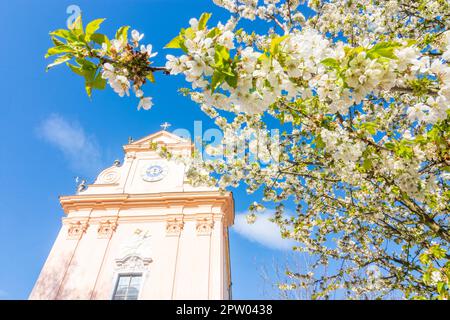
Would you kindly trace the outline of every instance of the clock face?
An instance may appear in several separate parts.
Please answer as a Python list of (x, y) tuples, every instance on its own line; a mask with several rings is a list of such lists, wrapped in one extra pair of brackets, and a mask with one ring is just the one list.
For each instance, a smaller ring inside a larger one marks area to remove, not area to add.
[(145, 167), (142, 173), (142, 177), (144, 181), (152, 182), (161, 180), (167, 175), (168, 169), (166, 164), (162, 162), (153, 162)]

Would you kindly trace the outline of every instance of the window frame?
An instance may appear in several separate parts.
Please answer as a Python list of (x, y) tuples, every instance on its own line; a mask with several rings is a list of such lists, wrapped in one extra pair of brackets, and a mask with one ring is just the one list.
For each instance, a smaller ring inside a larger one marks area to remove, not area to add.
[[(122, 277), (130, 277), (129, 281), (131, 281), (133, 277), (140, 277), (139, 289), (138, 290), (137, 299), (135, 300), (139, 300), (141, 295), (143, 285), (144, 277), (144, 272), (120, 272), (115, 275), (115, 281), (114, 288), (112, 293), (111, 300), (116, 301), (114, 300), (120, 301), (117, 299), (115, 299), (118, 287), (119, 287), (119, 282)], [(123, 299), (123, 301), (134, 301), (127, 299)], [(127, 288), (128, 290), (129, 288), (129, 283)]]

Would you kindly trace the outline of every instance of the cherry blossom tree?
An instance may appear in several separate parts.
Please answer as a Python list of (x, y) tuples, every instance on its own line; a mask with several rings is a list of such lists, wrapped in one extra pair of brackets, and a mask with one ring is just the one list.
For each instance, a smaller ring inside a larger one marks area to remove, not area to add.
[[(80, 16), (69, 29), (61, 29), (50, 33), (54, 46), (48, 50), (47, 56), (58, 56), (48, 68), (64, 63), (74, 72), (84, 77), (87, 95), (108, 85), (120, 96), (129, 95), (131, 90), (139, 100), (137, 108), (150, 109), (153, 102), (143, 91), (146, 82), (154, 82), (154, 72), (184, 76), (188, 87), (182, 89), (224, 132), (222, 144), (208, 147), (208, 152), (216, 157), (191, 162), (188, 176), (193, 184), (213, 184), (223, 188), (245, 183), (249, 194), (262, 189), (264, 199), (251, 205), (250, 223), (255, 219), (264, 202), (277, 205), (274, 220), (279, 226), (283, 236), (298, 241), (294, 250), (311, 254), (315, 259), (307, 273), (288, 271), (287, 290), (318, 283), (319, 287), (312, 298), (327, 298), (335, 291), (345, 291), (346, 296), (356, 298), (369, 294), (376, 298), (387, 297), (394, 292), (401, 292), (405, 298), (448, 299), (450, 287), (449, 217), (450, 211), (450, 3), (446, 0), (213, 0), (231, 14), (227, 22), (211, 25), (209, 13), (191, 19), (188, 26), (167, 44), (166, 66), (156, 67), (152, 64), (155, 53), (150, 45), (141, 44), (144, 35), (126, 26), (119, 29), (112, 39), (98, 32), (102, 19), (94, 20), (84, 27)], [(263, 20), (273, 27), (262, 34), (241, 26), (243, 20)], [(295, 202), (296, 215), (286, 215), (283, 209), (286, 202)], [(282, 131), (275, 144), (270, 130), (275, 127)], [(250, 153), (258, 153), (257, 159), (249, 157)]]

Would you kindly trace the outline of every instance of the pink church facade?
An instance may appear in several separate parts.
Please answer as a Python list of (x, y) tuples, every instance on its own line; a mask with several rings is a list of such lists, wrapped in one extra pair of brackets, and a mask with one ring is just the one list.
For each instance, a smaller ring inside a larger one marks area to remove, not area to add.
[(65, 215), (61, 229), (33, 290), (30, 295), (31, 299), (231, 299), (231, 278), (229, 252), (228, 229), (234, 222), (234, 201), (231, 193), (222, 193), (215, 189), (203, 187), (192, 187), (185, 179), (185, 164), (163, 159), (149, 147), (151, 143), (164, 144), (171, 153), (190, 156), (192, 149), (190, 142), (164, 130), (124, 146), (125, 158), (122, 165), (117, 163), (101, 172), (94, 183), (79, 191), (76, 195), (59, 197)]

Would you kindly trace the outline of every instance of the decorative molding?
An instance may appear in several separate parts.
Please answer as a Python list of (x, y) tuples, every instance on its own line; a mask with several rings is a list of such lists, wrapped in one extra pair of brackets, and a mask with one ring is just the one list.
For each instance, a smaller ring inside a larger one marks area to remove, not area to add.
[(121, 272), (141, 272), (145, 270), (152, 261), (152, 259), (150, 258), (140, 257), (142, 256), (131, 254), (133, 255), (128, 255), (122, 258), (118, 259), (115, 260), (116, 266), (116, 271)]
[(212, 218), (204, 217), (206, 218), (201, 218), (196, 220), (196, 227), (197, 235), (210, 235), (213, 229), (214, 225), (214, 221)]
[(105, 221), (100, 221), (97, 231), (97, 235), (99, 239), (107, 239), (111, 238), (117, 227), (117, 222), (109, 220), (103, 220)]
[[(169, 221), (175, 219), (184, 221), (182, 223), (191, 222), (195, 222), (200, 219), (206, 217), (211, 217), (215, 222), (226, 221), (219, 217), (227, 214), (227, 212), (215, 213), (191, 214), (190, 213), (180, 214), (152, 214), (144, 215), (140, 214), (126, 215), (111, 215), (108, 211), (105, 215), (85, 216), (86, 221), (88, 220), (91, 225), (96, 225), (103, 221), (107, 220), (114, 221), (121, 225), (122, 224), (131, 224), (153, 222), (161, 222), (165, 224)], [(67, 224), (70, 222), (76, 222), (80, 220), (80, 217), (69, 213), (67, 217), (63, 218), (64, 223)], [(158, 211), (161, 211), (160, 207)]]
[[(231, 192), (221, 193), (217, 191), (211, 191), (193, 192), (188, 191), (184, 192), (165, 192), (149, 194), (129, 194), (125, 193), (117, 194), (92, 194), (86, 195), (64, 196), (60, 197), (60, 202), (63, 209), (66, 214), (76, 211), (85, 210), (104, 210), (117, 209), (124, 210), (130, 208), (155, 208), (177, 206), (183, 212), (183, 206), (191, 208), (196, 207), (206, 206), (217, 211), (216, 215), (226, 215), (224, 222), (228, 225), (232, 225), (234, 218), (234, 204), (233, 197)], [(156, 217), (146, 217), (146, 219), (165, 219), (163, 214)]]
[(182, 230), (183, 230), (184, 224), (183, 220), (180, 218), (170, 218), (172, 219), (168, 219), (166, 223), (166, 235), (169, 236), (178, 236), (180, 235)]
[(72, 240), (77, 240), (81, 239), (83, 235), (86, 231), (89, 225), (86, 221), (78, 221), (74, 222), (69, 222), (68, 225), (68, 230), (67, 239)]
[(127, 241), (123, 243), (120, 250), (119, 257), (115, 260), (116, 264), (116, 270), (119, 272), (132, 272), (136, 271), (143, 272), (146, 268), (152, 261), (151, 257), (150, 236), (149, 231), (144, 231), (140, 229), (136, 229), (131, 237)]
[(120, 170), (116, 165), (105, 170), (100, 174), (95, 183), (96, 184), (114, 184), (118, 182), (120, 178)]
[(122, 245), (120, 249), (119, 258), (122, 257), (132, 256), (149, 257), (151, 256), (151, 247), (150, 243), (151, 237), (149, 231), (144, 231), (140, 229), (136, 229), (131, 237), (126, 240)]

